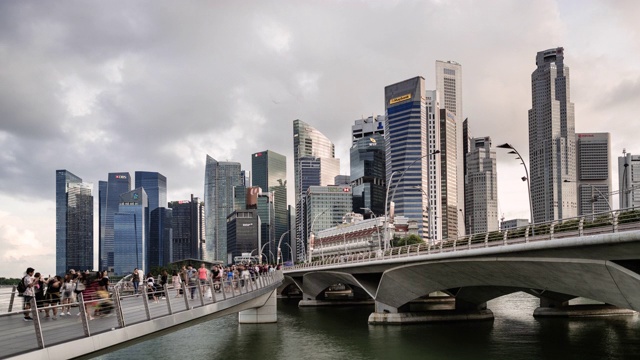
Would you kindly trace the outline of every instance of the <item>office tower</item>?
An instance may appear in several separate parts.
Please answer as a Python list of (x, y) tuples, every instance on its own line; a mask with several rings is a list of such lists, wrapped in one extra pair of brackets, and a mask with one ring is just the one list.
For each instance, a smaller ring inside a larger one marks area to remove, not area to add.
[(386, 188), (385, 140), (383, 136), (379, 134), (372, 134), (366, 137), (362, 137), (355, 140), (350, 150), (350, 182), (353, 194), (353, 212), (362, 214), (367, 218), (384, 215)]
[(228, 216), (226, 220), (228, 244), (228, 250), (230, 259), (229, 263), (235, 262), (236, 257), (240, 257), (244, 254), (251, 254), (256, 256), (260, 250), (259, 245), (261, 241), (260, 223), (260, 219), (255, 209), (249, 209), (241, 211), (234, 211)]
[(111, 270), (114, 265), (114, 215), (119, 209), (120, 195), (131, 191), (131, 178), (129, 172), (121, 172), (117, 173), (108, 173), (108, 181), (99, 181), (99, 216), (100, 220), (99, 233), (99, 262), (100, 270)]
[(335, 145), (319, 131), (301, 120), (293, 120), (294, 151), (294, 169), (296, 212), (296, 225), (295, 240), (298, 244), (296, 246), (296, 259), (301, 260), (306, 257), (307, 230), (305, 207), (305, 198), (309, 186), (324, 186), (333, 184), (335, 176), (340, 174), (340, 160), (335, 158)]
[(349, 185), (350, 183), (350, 175), (338, 175), (334, 177), (334, 181), (332, 185)]
[[(344, 222), (345, 215), (353, 211), (351, 186), (338, 186), (332, 185), (330, 186), (310, 186), (307, 190), (307, 194), (305, 203), (306, 209), (306, 213), (307, 232), (310, 236), (308, 245), (308, 250), (313, 248), (313, 239), (310, 234), (317, 235), (318, 231), (330, 228)], [(322, 255), (317, 252), (312, 252), (311, 254), (307, 253), (307, 256), (318, 257)]]
[(135, 188), (143, 187), (147, 194), (149, 205), (148, 229), (147, 240), (147, 263), (150, 268), (165, 266), (169, 263), (171, 240), (171, 213), (167, 208), (167, 181), (166, 177), (157, 172), (135, 171)]
[[(462, 184), (463, 189), (466, 203), (467, 191), (466, 192), (467, 159), (466, 155), (470, 152), (472, 139), (470, 127), (468, 118), (462, 122), (462, 146), (463, 168), (463, 177), (464, 181)], [(461, 216), (462, 224), (465, 225), (461, 228), (465, 230), (465, 234), (471, 234), (466, 230), (470, 228), (467, 223), (468, 218), (465, 216)], [(466, 205), (462, 205), (466, 213)]]
[(465, 180), (465, 209), (464, 214), (466, 226), (466, 234), (472, 234), (481, 233), (499, 230), (498, 215), (497, 186), (496, 159), (496, 150), (491, 148), (491, 137), (471, 138), (469, 153), (466, 154), (466, 162), (467, 166)]
[(432, 245), (442, 239), (442, 228), (441, 175), (441, 160), (440, 149), (441, 145), (440, 138), (440, 104), (437, 90), (428, 90), (426, 93), (427, 125), (427, 144), (429, 155), (427, 158), (428, 170), (428, 189), (426, 189), (428, 202), (427, 208), (428, 214), (428, 228), (427, 239)]
[(192, 194), (190, 200), (177, 201), (173, 201), (168, 204), (172, 212), (171, 223), (172, 232), (170, 252), (170, 262), (174, 262), (186, 259), (202, 259), (203, 248), (205, 244), (204, 207), (204, 203), (197, 197)]
[(385, 108), (386, 112), (385, 129), (386, 171), (386, 179), (390, 187), (389, 202), (395, 201), (395, 214), (418, 221), (418, 231), (421, 237), (426, 238), (428, 233), (428, 197), (423, 190), (428, 188), (428, 162), (426, 101), (423, 77), (416, 77), (394, 84), (385, 87)]
[(441, 195), (442, 223), (442, 239), (456, 239), (459, 235), (459, 216), (458, 212), (463, 210), (459, 208), (458, 194), (457, 171), (457, 150), (456, 119), (454, 114), (450, 111), (446, 109), (440, 109), (440, 133)]
[(136, 268), (143, 269), (144, 273), (152, 270), (148, 267), (147, 260), (147, 236), (148, 232), (147, 228), (148, 220), (148, 198), (144, 188), (140, 187), (120, 195), (118, 211), (114, 215), (114, 244), (113, 248), (114, 258), (113, 271), (115, 275), (125, 275), (132, 272)]
[[(447, 109), (455, 115), (456, 121), (456, 150), (457, 166), (456, 173), (457, 178), (456, 183), (460, 185), (457, 188), (457, 202), (456, 206), (459, 210), (464, 208), (464, 170), (463, 135), (462, 122), (464, 118), (462, 96), (462, 66), (458, 63), (454, 61), (442, 61), (438, 60), (436, 63), (436, 88), (440, 97), (440, 105), (441, 109)], [(461, 236), (464, 230), (464, 220), (461, 216), (458, 220), (458, 228)]]
[(93, 197), (92, 193), (93, 185), (89, 183), (84, 183), (81, 178), (66, 170), (56, 170), (56, 274), (63, 275), (70, 269), (83, 270), (93, 270)]
[(287, 203), (286, 159), (285, 156), (269, 150), (264, 151), (252, 154), (252, 185), (260, 187), (264, 194), (269, 193), (273, 193), (273, 206), (274, 214), (273, 235), (271, 239), (275, 244), (271, 250), (275, 253), (277, 244), (283, 234), (288, 231), (289, 221)]
[(604, 212), (612, 210), (610, 205), (611, 201), (610, 196), (611, 191), (610, 140), (610, 133), (578, 133), (576, 136), (576, 149), (577, 155), (576, 168), (577, 172), (578, 210), (578, 215), (584, 215)]
[(259, 243), (261, 251), (266, 256), (263, 260), (267, 259), (271, 262), (275, 262), (275, 257), (271, 255), (276, 253), (277, 238), (275, 234), (275, 210), (273, 193), (262, 193), (257, 196), (257, 213), (260, 219), (261, 242)]
[(576, 173), (576, 158), (574, 104), (570, 102), (570, 93), (569, 68), (564, 65), (563, 47), (537, 52), (536, 63), (537, 67), (531, 75), (532, 85), (532, 107), (529, 111), (529, 147), (531, 191), (534, 222), (538, 223), (577, 216)]
[(633, 155), (623, 150), (623, 155), (618, 158), (619, 187), (620, 191), (619, 200), (619, 205), (620, 209), (636, 208), (640, 207), (640, 155)]
[(232, 260), (228, 255), (227, 248), (227, 225), (226, 227), (227, 216), (234, 211), (234, 186), (245, 186), (245, 180), (239, 163), (235, 162), (218, 162), (207, 154), (206, 158), (204, 199), (205, 203), (206, 235), (205, 250), (203, 259), (209, 261), (222, 261), (229, 264)]
[(355, 121), (354, 125), (352, 125), (352, 145), (355, 145), (358, 140), (364, 138), (370, 137), (374, 135), (384, 135), (384, 126), (385, 116), (379, 115), (375, 117), (371, 116), (365, 119), (360, 119)]

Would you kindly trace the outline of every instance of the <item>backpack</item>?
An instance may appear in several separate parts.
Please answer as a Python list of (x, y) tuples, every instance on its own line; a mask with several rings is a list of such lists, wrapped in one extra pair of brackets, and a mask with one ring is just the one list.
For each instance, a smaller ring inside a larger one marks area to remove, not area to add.
[(19, 296), (23, 296), (23, 294), (26, 290), (27, 288), (26, 284), (24, 280), (25, 280), (23, 277), (22, 279), (17, 286), (17, 289)]

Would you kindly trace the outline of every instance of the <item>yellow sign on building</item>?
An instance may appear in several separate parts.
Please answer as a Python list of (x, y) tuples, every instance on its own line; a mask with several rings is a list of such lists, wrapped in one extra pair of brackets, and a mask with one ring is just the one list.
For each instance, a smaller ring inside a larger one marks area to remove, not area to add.
[(392, 99), (389, 101), (389, 105), (390, 105), (407, 100), (411, 99), (412, 95), (410, 93)]

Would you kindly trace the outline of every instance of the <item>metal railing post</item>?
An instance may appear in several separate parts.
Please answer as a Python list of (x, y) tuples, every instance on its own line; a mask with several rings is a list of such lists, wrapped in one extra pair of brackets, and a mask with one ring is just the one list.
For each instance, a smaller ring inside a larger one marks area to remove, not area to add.
[(584, 236), (584, 216), (581, 216), (578, 224), (578, 228), (579, 236)]
[(525, 233), (525, 243), (528, 243), (529, 241), (529, 232), (530, 226), (529, 224), (526, 228)]
[(7, 312), (12, 312), (13, 310), (13, 306), (15, 298), (15, 295), (17, 291), (17, 287), (13, 285), (12, 290), (9, 303)]
[(201, 306), (204, 306), (205, 304), (204, 300), (203, 285), (201, 285), (201, 280), (199, 279), (197, 279), (196, 284), (198, 290), (198, 294), (200, 299)]
[(167, 284), (165, 284), (163, 285), (164, 295), (167, 303), (168, 313), (170, 315), (174, 314), (173, 313), (170, 298)]
[(120, 296), (120, 291), (118, 287), (115, 287), (114, 290), (113, 294), (114, 298), (114, 308), (116, 315), (119, 327), (123, 329), (126, 325), (124, 318), (124, 312), (123, 314), (122, 304)]
[(212, 299), (212, 303), (216, 303), (217, 301), (215, 293), (216, 292), (215, 290), (214, 281), (212, 277), (210, 280), (209, 278), (209, 283), (211, 291)]
[(83, 324), (83, 330), (86, 337), (92, 336), (91, 335), (88, 323), (88, 319), (85, 306), (83, 295), (84, 294), (80, 293), (76, 296), (78, 296), (78, 306), (81, 319), (81, 320)]
[(189, 304), (188, 295), (188, 290), (187, 283), (188, 282), (184, 281), (180, 283), (183, 291), (183, 297), (185, 304), (185, 309), (188, 310), (191, 308)]
[(489, 234), (487, 233), (486, 232), (484, 241), (485, 247), (486, 249), (488, 246), (488, 242)]
[(612, 217), (613, 229), (613, 233), (617, 233), (618, 231), (618, 217), (619, 213), (617, 212), (612, 212)]
[(151, 320), (151, 315), (149, 306), (148, 299), (149, 290), (147, 285), (144, 286), (143, 297), (143, 303), (147, 320)]
[(45, 348), (45, 345), (41, 326), (38, 308), (37, 307), (37, 303), (34, 296), (30, 301), (31, 311), (31, 317), (32, 317), (35, 330), (36, 338), (37, 338), (38, 346), (41, 349)]

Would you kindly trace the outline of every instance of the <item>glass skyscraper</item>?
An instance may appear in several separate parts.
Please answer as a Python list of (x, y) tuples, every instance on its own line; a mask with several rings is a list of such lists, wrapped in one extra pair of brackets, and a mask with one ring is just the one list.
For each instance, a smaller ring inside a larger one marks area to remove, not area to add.
[(132, 272), (136, 267), (146, 272), (150, 271), (147, 260), (147, 241), (146, 237), (148, 232), (147, 228), (148, 220), (148, 198), (144, 188), (136, 188), (136, 189), (120, 195), (118, 212), (114, 213), (114, 264), (113, 266), (115, 275), (125, 275)]
[[(266, 150), (252, 154), (252, 185), (262, 188), (264, 192), (271, 192), (274, 212), (274, 231), (271, 240), (270, 250), (275, 253), (277, 249), (278, 242), (284, 233), (289, 230), (289, 223), (287, 199), (286, 166), (286, 157), (270, 150)], [(288, 248), (283, 244), (290, 243), (292, 237), (288, 234), (283, 237), (283, 242), (280, 247), (284, 251), (283, 246), (288, 253)]]
[(570, 100), (569, 68), (564, 65), (564, 49), (560, 47), (538, 52), (536, 58), (537, 69), (531, 74), (532, 97), (532, 107), (528, 112), (530, 173), (531, 194), (534, 222), (539, 223), (577, 216), (576, 165), (576, 145), (574, 105)]
[(202, 259), (202, 255), (205, 237), (204, 228), (204, 204), (199, 198), (191, 196), (191, 200), (175, 201), (169, 203), (169, 207), (172, 211), (172, 221), (171, 254), (169, 261), (173, 262), (185, 259)]
[(147, 241), (148, 239), (147, 256), (149, 268), (164, 266), (169, 264), (171, 240), (171, 211), (167, 209), (167, 181), (166, 177), (157, 172), (135, 171), (135, 188), (143, 187), (147, 194), (149, 205), (148, 230)]
[(131, 178), (129, 172), (120, 172), (116, 173), (108, 173), (108, 182), (102, 181), (99, 182), (99, 216), (100, 220), (99, 237), (99, 261), (100, 270), (110, 270), (114, 265), (114, 214), (119, 210), (120, 195), (131, 191)]
[(89, 183), (84, 183), (81, 178), (66, 170), (56, 170), (56, 274), (63, 275), (70, 269), (81, 270), (93, 270), (93, 213), (93, 185)]
[(205, 248), (203, 259), (209, 261), (222, 261), (230, 264), (233, 260), (229, 255), (227, 249), (227, 216), (231, 214), (234, 210), (234, 188), (238, 186), (245, 186), (244, 176), (239, 162), (219, 162), (207, 154), (206, 161), (204, 186), (205, 218), (206, 224), (205, 229), (206, 233)]
[(365, 219), (371, 216), (365, 208), (369, 209), (376, 216), (383, 216), (386, 191), (385, 150), (384, 136), (376, 133), (355, 140), (350, 151), (350, 183), (352, 187), (353, 195), (353, 211), (365, 215)]
[(335, 176), (339, 175), (340, 169), (340, 160), (335, 158), (335, 146), (328, 138), (319, 131), (301, 120), (293, 120), (294, 155), (294, 171), (296, 206), (296, 225), (295, 244), (296, 258), (300, 260), (304, 259), (307, 241), (306, 206), (304, 202), (309, 186), (325, 186), (333, 184)]
[(428, 162), (426, 100), (423, 77), (416, 77), (385, 87), (385, 105), (386, 111), (385, 134), (386, 164), (386, 178), (388, 182), (394, 172), (395, 174), (391, 180), (389, 199), (395, 201), (395, 213), (417, 221), (420, 237), (426, 237), (424, 231), (428, 229), (427, 197), (423, 189), (428, 189)]

